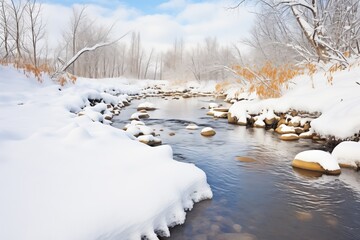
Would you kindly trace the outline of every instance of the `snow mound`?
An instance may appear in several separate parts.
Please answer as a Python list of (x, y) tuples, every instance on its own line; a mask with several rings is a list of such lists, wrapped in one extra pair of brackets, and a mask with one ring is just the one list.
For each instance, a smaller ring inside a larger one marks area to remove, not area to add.
[(346, 141), (339, 144), (339, 145), (335, 147), (332, 153), (332, 156), (337, 160), (340, 165), (351, 166), (349, 167), (359, 168), (360, 166), (360, 142)]

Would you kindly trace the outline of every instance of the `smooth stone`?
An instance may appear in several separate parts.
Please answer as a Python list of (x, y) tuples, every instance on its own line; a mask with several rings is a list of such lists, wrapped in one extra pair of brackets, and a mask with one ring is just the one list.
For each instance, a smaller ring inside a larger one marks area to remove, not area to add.
[(328, 174), (331, 175), (338, 175), (341, 173), (341, 169), (330, 171), (325, 170), (319, 163), (315, 162), (309, 162), (296, 159), (295, 158), (292, 162), (292, 166), (298, 168), (313, 171), (315, 171)]
[(242, 228), (241, 225), (237, 224), (235, 224), (231, 227), (237, 232), (241, 232)]
[(242, 156), (238, 156), (237, 155), (236, 160), (243, 162), (256, 162), (256, 160), (250, 157)]
[(301, 221), (309, 221), (313, 219), (313, 217), (311, 213), (307, 212), (303, 212), (297, 211), (296, 214), (296, 218)]
[(143, 119), (151, 117), (150, 116), (150, 115), (146, 113), (142, 113), (138, 115), (139, 119)]
[(169, 133), (169, 136), (175, 136), (175, 134), (176, 133), (173, 132)]
[(106, 120), (107, 120), (111, 121), (112, 119), (112, 117), (108, 115), (103, 118)]
[(204, 136), (208, 137), (209, 136), (214, 136), (216, 134), (215, 130), (209, 127), (204, 128), (201, 132), (201, 135)]
[(284, 134), (280, 136), (280, 139), (286, 141), (292, 141), (299, 140), (299, 136), (296, 134)]

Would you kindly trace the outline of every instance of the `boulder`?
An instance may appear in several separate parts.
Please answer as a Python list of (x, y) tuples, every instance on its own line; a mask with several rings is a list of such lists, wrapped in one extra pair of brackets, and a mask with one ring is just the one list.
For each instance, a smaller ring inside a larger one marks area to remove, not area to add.
[(290, 141), (299, 140), (299, 136), (296, 134), (291, 133), (289, 134), (284, 134), (280, 136), (280, 139), (286, 141)]
[(331, 175), (339, 175), (341, 172), (340, 167), (335, 158), (329, 153), (324, 151), (318, 150), (308, 150), (310, 151), (305, 151), (300, 153), (296, 155), (292, 163), (293, 168), (294, 167), (299, 168), (307, 170), (320, 172)]
[(205, 127), (205, 128), (201, 130), (201, 135), (204, 136), (214, 136), (216, 133), (214, 129), (210, 127)]

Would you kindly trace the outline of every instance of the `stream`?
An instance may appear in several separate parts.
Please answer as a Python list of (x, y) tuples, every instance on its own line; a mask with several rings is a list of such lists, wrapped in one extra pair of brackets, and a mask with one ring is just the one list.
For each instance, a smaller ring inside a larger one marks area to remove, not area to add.
[[(360, 173), (352, 170), (343, 169), (341, 176), (330, 176), (293, 169), (291, 163), (295, 155), (301, 151), (313, 149), (323, 149), (323, 145), (307, 140), (301, 140), (294, 142), (281, 141), (276, 133), (257, 128), (250, 128), (228, 124), (226, 119), (214, 119), (206, 114), (209, 103), (215, 101), (225, 105), (222, 101), (209, 97), (204, 97), (174, 100), (170, 98), (166, 100), (156, 97), (139, 100), (133, 100), (131, 105), (121, 111), (120, 115), (113, 119), (113, 126), (119, 128), (130, 122), (129, 117), (135, 112), (138, 104), (146, 101), (154, 103), (158, 110), (148, 112), (151, 118), (141, 120), (156, 130), (163, 142), (172, 146), (175, 159), (182, 162), (193, 163), (200, 168), (205, 171), (214, 196), (212, 200), (208, 200), (197, 203), (187, 215), (185, 224), (171, 228), (171, 237), (162, 239), (178, 240), (245, 239), (318, 239), (360, 239)], [(200, 135), (201, 127), (209, 126), (215, 129), (216, 135), (212, 137), (204, 137)], [(200, 126), (199, 130), (191, 131), (184, 128), (190, 123), (195, 123)], [(251, 157), (253, 160), (241, 161), (236, 158), (240, 157)], [(168, 134), (175, 133), (174, 137)]]

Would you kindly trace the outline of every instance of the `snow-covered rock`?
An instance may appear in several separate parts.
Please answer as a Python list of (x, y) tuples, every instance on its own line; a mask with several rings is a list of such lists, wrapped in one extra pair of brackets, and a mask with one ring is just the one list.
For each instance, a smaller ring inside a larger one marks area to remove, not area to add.
[(208, 105), (209, 109), (219, 108), (219, 105), (216, 103), (209, 103), (209, 107)]
[(227, 118), (228, 116), (228, 112), (213, 111), (213, 116), (216, 118)]
[(201, 130), (201, 135), (206, 136), (214, 136), (216, 133), (214, 129), (210, 127), (206, 127)]
[(286, 141), (290, 141), (299, 140), (299, 136), (297, 134), (291, 133), (287, 133), (289, 134), (282, 134), (280, 137), (280, 139)]
[(324, 151), (318, 150), (308, 150), (310, 151), (305, 151), (300, 153), (296, 155), (292, 163), (292, 166), (299, 168), (305, 169), (306, 170), (317, 171), (322, 172), (328, 174), (337, 175), (341, 173), (340, 167), (335, 158), (329, 153)]
[(152, 103), (148, 102), (144, 102), (144, 103), (139, 104), (137, 108), (138, 111), (143, 110), (151, 111), (156, 109), (155, 105)]
[(332, 153), (332, 155), (338, 162), (341, 167), (348, 167), (357, 169), (360, 168), (360, 142), (346, 141), (339, 144), (339, 145), (335, 147)]
[(162, 142), (160, 138), (155, 137), (152, 135), (142, 135), (138, 137), (138, 140), (141, 142), (146, 144), (150, 146), (154, 146), (161, 145)]
[(200, 127), (199, 126), (193, 123), (190, 123), (187, 127), (186, 125), (186, 129), (191, 130), (196, 130)]
[(275, 131), (280, 134), (294, 134), (295, 132), (295, 131), (294, 127), (290, 127), (285, 125), (286, 124), (281, 124)]

